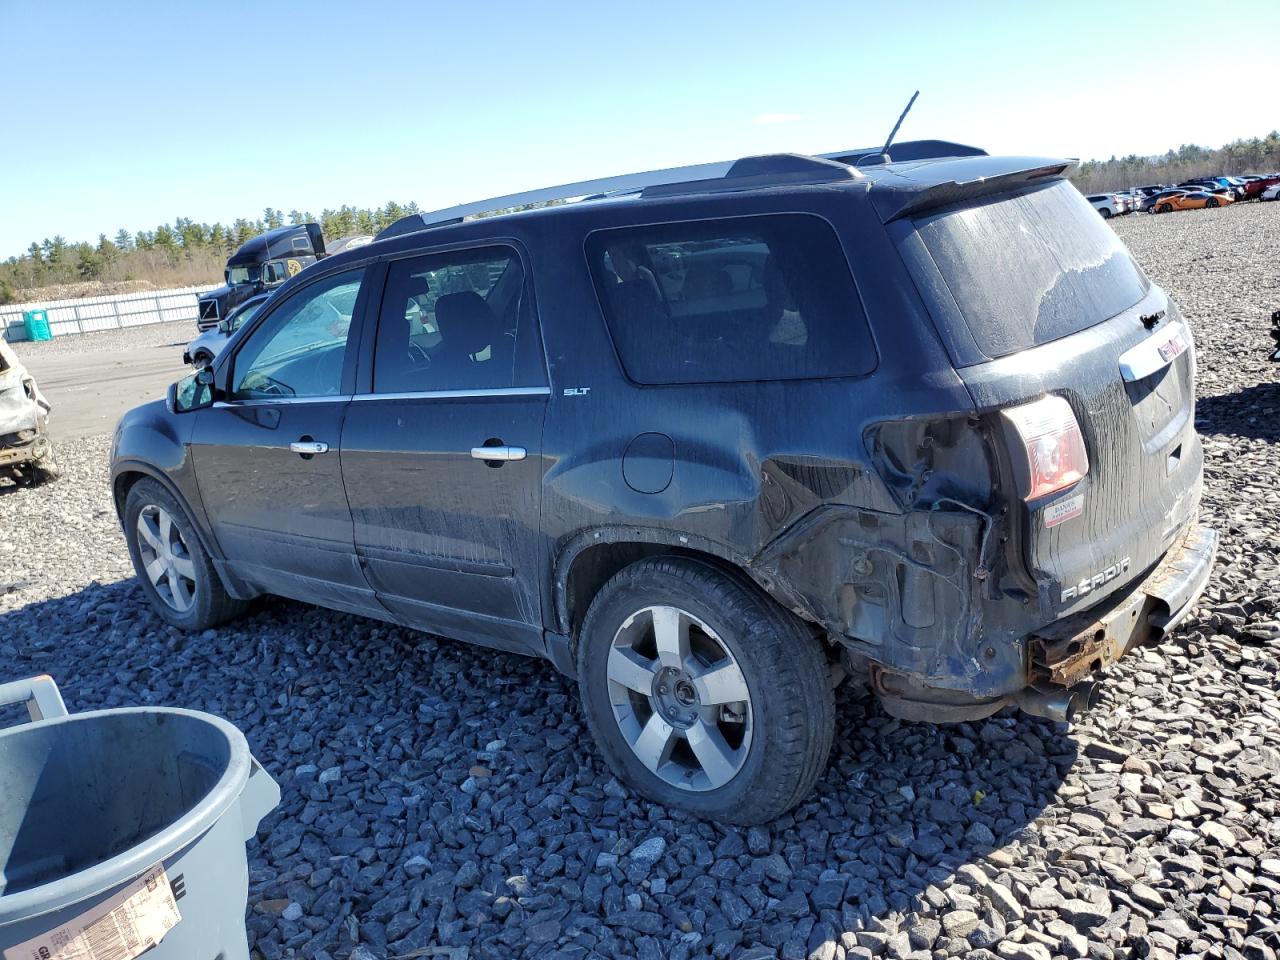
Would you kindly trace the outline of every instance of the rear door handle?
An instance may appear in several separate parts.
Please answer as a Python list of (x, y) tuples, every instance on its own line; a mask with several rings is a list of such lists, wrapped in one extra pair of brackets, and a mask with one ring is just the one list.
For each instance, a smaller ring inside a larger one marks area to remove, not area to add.
[(310, 440), (300, 440), (290, 443), (290, 451), (306, 456), (327, 453), (329, 449), (328, 443)]
[(471, 448), (471, 458), (479, 460), (501, 462), (519, 461), (526, 459), (527, 453), (525, 448), (517, 446), (483, 446)]

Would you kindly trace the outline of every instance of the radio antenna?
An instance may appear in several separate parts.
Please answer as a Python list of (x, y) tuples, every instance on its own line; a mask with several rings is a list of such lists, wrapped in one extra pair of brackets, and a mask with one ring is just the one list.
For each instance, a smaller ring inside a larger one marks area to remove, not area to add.
[(919, 95), (918, 89), (913, 94), (908, 103), (900, 115), (882, 149), (883, 162), (887, 163), (891, 161), (889, 150), (905, 118)]

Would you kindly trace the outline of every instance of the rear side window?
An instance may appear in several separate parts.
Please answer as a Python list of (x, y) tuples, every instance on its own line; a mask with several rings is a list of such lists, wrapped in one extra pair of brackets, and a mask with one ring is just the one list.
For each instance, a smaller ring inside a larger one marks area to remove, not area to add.
[(849, 267), (836, 234), (826, 221), (809, 215), (787, 214), (701, 221), (595, 232), (587, 240), (587, 253), (606, 320), (628, 377), (642, 384), (753, 381), (862, 376), (875, 368), (874, 348)]
[(1079, 332), (1125, 311), (1144, 297), (1150, 285), (1112, 229), (1069, 182), (1059, 180), (1051, 186), (969, 202), (915, 220), (915, 226), (955, 300), (979, 349), (989, 358), (999, 358)]

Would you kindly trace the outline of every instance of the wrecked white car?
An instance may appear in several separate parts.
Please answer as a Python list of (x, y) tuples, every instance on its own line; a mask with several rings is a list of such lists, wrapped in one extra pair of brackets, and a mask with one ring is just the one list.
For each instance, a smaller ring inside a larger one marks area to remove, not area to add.
[(8, 476), (20, 482), (33, 483), (53, 478), (56, 474), (53, 447), (48, 435), (47, 422), (50, 405), (41, 393), (34, 379), (8, 344), (0, 339), (0, 477)]

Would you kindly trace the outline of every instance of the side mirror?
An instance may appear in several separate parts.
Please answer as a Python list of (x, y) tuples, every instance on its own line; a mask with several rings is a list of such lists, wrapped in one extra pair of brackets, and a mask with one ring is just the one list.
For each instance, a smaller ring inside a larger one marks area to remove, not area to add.
[(176, 414), (190, 412), (212, 406), (214, 398), (214, 374), (212, 368), (206, 367), (168, 387), (167, 404), (169, 411)]
[(229, 319), (223, 319), (218, 323), (217, 328), (218, 332), (224, 335), (229, 335), (232, 331)]

